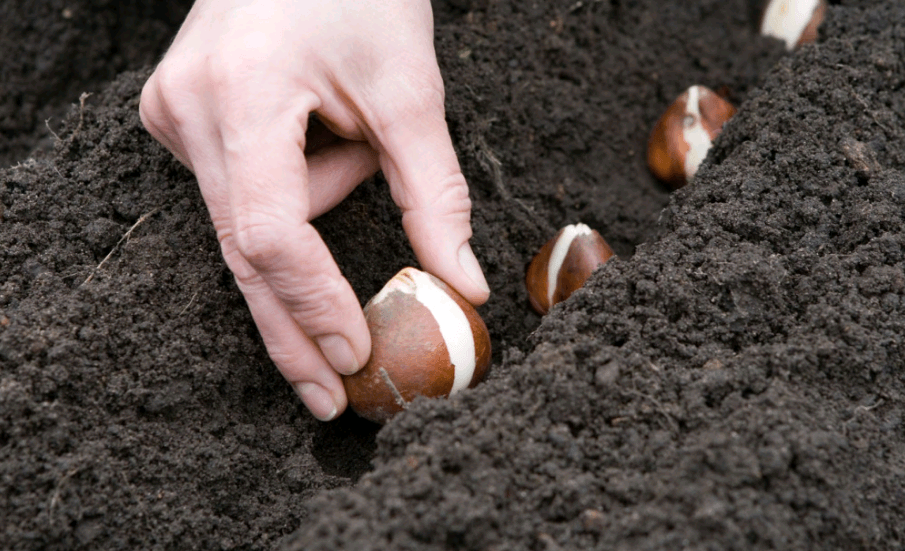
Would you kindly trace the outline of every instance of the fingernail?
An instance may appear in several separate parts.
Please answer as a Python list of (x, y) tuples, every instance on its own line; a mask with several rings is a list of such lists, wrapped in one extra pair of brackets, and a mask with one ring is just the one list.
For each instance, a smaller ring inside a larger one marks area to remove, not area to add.
[(343, 336), (336, 334), (323, 335), (315, 339), (324, 356), (334, 369), (341, 374), (350, 375), (358, 371), (361, 367), (358, 362), (349, 343)]
[(301, 383), (294, 385), (296, 393), (315, 417), (322, 421), (329, 421), (335, 418), (338, 411), (331, 394), (323, 387), (314, 383)]
[(471, 280), (476, 285), (485, 293), (490, 293), (490, 290), (478, 261), (469, 243), (465, 242), (460, 248), (458, 252), (458, 258), (460, 266)]

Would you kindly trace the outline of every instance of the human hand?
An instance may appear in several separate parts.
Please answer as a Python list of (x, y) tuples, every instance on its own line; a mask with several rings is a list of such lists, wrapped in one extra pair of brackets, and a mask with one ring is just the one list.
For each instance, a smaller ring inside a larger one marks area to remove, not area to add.
[[(145, 128), (195, 174), (216, 230), (226, 263), (233, 272), (273, 361), (315, 417), (326, 421), (335, 417), (348, 405), (339, 374), (351, 374), (367, 363), (371, 339), (357, 298), (310, 221), (337, 204), (363, 180), (381, 168), (390, 184), (392, 197), (401, 210), (404, 229), (423, 268), (447, 282), (475, 305), (486, 301), (490, 292), (470, 245), (470, 199), (445, 123), (443, 86), (433, 46), (433, 26), (429, 0), (197, 0), (169, 50), (142, 90), (140, 112)], [(312, 112), (331, 133), (308, 126)]]

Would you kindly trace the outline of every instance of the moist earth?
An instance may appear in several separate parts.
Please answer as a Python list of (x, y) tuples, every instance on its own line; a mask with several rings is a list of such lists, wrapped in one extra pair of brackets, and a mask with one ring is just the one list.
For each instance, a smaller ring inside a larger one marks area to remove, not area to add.
[[(194, 178), (142, 129), (136, 110), (141, 87), (188, 6), (151, 3), (126, 18), (117, 3), (40, 3), (16, 13), (28, 26), (1, 38), (0, 74), (16, 74), (0, 104), (0, 218), (0, 537), (8, 549), (533, 549), (895, 549), (905, 547), (905, 232), (905, 6), (893, 0), (832, 2), (817, 44), (791, 52), (756, 31), (761, 2), (737, 0), (557, 1), (453, 0), (434, 3), (438, 56), (446, 85), (448, 122), (474, 204), (472, 242), (494, 294), (480, 310), (492, 335), (493, 365), (487, 382), (447, 400), (419, 399), (382, 429), (347, 413), (331, 424), (314, 421), (273, 367), (221, 254)], [(417, 265), (382, 176), (376, 176), (315, 223), (363, 304), (402, 266)], [(739, 106), (691, 185), (673, 193), (650, 177), (644, 161), (647, 133), (672, 99), (693, 83), (717, 88)], [(529, 306), (521, 278), (534, 252), (562, 226), (579, 220), (599, 230), (619, 255), (596, 272), (583, 289), (541, 319)], [(41, 117), (66, 110), (69, 114), (49, 133)], [(59, 42), (87, 45), (77, 57)]]

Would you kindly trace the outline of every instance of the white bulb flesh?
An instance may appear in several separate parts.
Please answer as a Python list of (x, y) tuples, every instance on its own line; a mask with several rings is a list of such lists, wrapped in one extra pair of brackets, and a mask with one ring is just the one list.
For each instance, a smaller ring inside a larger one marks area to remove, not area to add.
[(794, 49), (811, 20), (821, 0), (772, 0), (765, 10), (761, 28), (761, 34), (774, 37), (784, 41), (788, 50)]
[(382, 290), (372, 298), (371, 305), (383, 302), (392, 293), (397, 292), (413, 295), (418, 302), (428, 309), (437, 324), (450, 356), (450, 361), (454, 368), (454, 379), (451, 394), (468, 387), (472, 380), (476, 366), (475, 343), (471, 325), (467, 317), (460, 307), (443, 289), (436, 285), (429, 275), (413, 268), (406, 268), (390, 280)]
[(547, 285), (548, 304), (551, 308), (554, 303), (553, 299), (555, 292), (559, 273), (572, 243), (576, 237), (583, 235), (590, 235), (592, 232), (591, 228), (584, 224), (580, 223), (567, 226), (563, 229), (552, 250), (548, 264)]
[(693, 86), (687, 90), (688, 96), (685, 117), (689, 124), (683, 124), (683, 138), (689, 149), (686, 155), (684, 166), (686, 178), (689, 182), (696, 173), (712, 145), (709, 133), (704, 127), (700, 107), (701, 98), (710, 93), (701, 86)]

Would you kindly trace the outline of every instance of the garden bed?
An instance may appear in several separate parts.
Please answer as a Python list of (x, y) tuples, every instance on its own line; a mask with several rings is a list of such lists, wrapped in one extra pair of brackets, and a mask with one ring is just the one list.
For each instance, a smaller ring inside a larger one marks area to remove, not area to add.
[[(157, 8), (130, 20), (116, 6), (46, 5), (18, 16), (34, 18), (14, 55), (0, 61), (0, 74), (17, 74), (18, 97), (0, 111), (0, 156), (10, 168), (0, 170), (0, 538), (11, 549), (538, 549), (893, 549), (905, 546), (905, 68), (905, 6), (893, 1), (846, 1), (831, 5), (818, 43), (788, 54), (778, 41), (757, 36), (759, 2), (752, 0), (549, 1), (435, 1), (437, 51), (446, 84), (449, 127), (474, 200), (472, 243), (494, 294), (480, 310), (492, 335), (493, 363), (488, 381), (449, 400), (418, 400), (382, 430), (349, 412), (330, 424), (314, 421), (273, 367), (227, 268), (193, 177), (142, 129), (137, 112), (139, 90), (186, 8)], [(383, 178), (378, 175), (315, 223), (363, 304), (401, 267), (416, 264)], [(693, 83), (724, 89), (740, 111), (726, 127), (693, 184), (674, 193), (652, 179), (644, 163), (648, 131), (673, 98)], [(580, 220), (599, 230), (618, 253), (585, 287), (542, 319), (531, 311), (521, 279), (534, 252), (562, 226)], [(93, 44), (78, 56), (45, 46), (52, 28), (72, 44)], [(42, 119), (69, 106), (65, 121)]]

